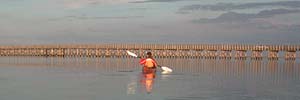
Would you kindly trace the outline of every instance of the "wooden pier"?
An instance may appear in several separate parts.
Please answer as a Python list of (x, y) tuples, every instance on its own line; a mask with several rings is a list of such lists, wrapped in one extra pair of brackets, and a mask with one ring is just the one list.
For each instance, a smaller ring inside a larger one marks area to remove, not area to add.
[(188, 58), (212, 58), (229, 59), (233, 58), (238, 59), (243, 59), (247, 58), (258, 59), (266, 58), (271, 59), (276, 59), (281, 58), (279, 51), (283, 53), (282, 58), (294, 60), (300, 57), (299, 53), (300, 49), (300, 45), (263, 45), (241, 44), (88, 44), (84, 45), (84, 44), (79, 45), (73, 44), (71, 45), (24, 45), (4, 46), (0, 46), (0, 56), (51, 56), (74, 57), (128, 57), (125, 51), (129, 50), (142, 56), (144, 56), (147, 51), (151, 51), (157, 57), (172, 57), (177, 58), (175, 57)]

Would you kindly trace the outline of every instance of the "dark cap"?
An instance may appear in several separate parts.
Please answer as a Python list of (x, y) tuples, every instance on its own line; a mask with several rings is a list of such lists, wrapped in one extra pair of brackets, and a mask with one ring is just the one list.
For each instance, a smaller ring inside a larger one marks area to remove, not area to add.
[(152, 55), (152, 53), (151, 52), (147, 52), (147, 55)]

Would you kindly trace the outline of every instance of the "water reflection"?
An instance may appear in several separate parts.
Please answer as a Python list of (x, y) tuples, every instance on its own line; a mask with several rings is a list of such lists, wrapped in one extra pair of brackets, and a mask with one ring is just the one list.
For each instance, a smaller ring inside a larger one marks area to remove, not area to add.
[(141, 74), (140, 81), (143, 86), (142, 86), (146, 91), (149, 95), (152, 91), (156, 75), (156, 69), (149, 68), (143, 67), (143, 70)]
[[(173, 69), (173, 73), (163, 73), (160, 69), (154, 70), (144, 70), (138, 63), (140, 59), (132, 58), (83, 58), (39, 57), (0, 57), (0, 79), (1, 81), (0, 88), (11, 91), (23, 91), (20, 89), (30, 89), (32, 93), (27, 93), (33, 95), (43, 97), (58, 97), (55, 99), (70, 99), (69, 96), (78, 97), (82, 100), (92, 100), (88, 97), (94, 97), (93, 100), (102, 98), (111, 99), (114, 95), (114, 99), (135, 100), (152, 100), (154, 99), (144, 98), (144, 93), (151, 93), (151, 95), (145, 95), (156, 97), (155, 99), (161, 99), (166, 100), (179, 99), (200, 100), (198, 99), (219, 100), (229, 99), (232, 100), (239, 100), (239, 98), (266, 100), (270, 99), (275, 100), (279, 100), (287, 98), (291, 100), (298, 100), (300, 91), (300, 66), (299, 61), (291, 60), (281, 61), (283, 60), (272, 60), (264, 59), (260, 60), (242, 59), (204, 59), (168, 58), (160, 58), (156, 59), (160, 65), (167, 66)], [(0, 97), (6, 96), (7, 98), (13, 99), (16, 95), (6, 95), (11, 93), (0, 92)], [(16, 93), (24, 96), (22, 92)], [(20, 99), (23, 96), (19, 96), (16, 100)], [(29, 95), (29, 99), (24, 100), (31, 100)]]
[[(280, 79), (294, 78), (299, 79), (299, 62), (292, 60), (281, 61), (279, 60), (260, 60), (238, 59), (196, 59), (174, 58), (170, 59), (166, 58), (157, 58), (158, 62), (162, 65), (171, 67), (175, 72), (170, 74), (178, 74), (182, 73), (187, 74), (197, 74), (206, 73), (213, 76), (216, 75), (221, 75), (225, 77), (232, 77), (255, 78), (261, 80), (269, 78)], [(76, 58), (48, 57), (0, 57), (0, 65), (10, 65), (26, 67), (26, 66), (35, 67), (33, 66), (40, 67), (50, 68), (54, 67), (70, 70), (88, 70), (108, 72), (133, 72), (140, 71), (141, 67), (138, 63), (138, 59), (132, 58), (88, 58), (80, 57)], [(269, 77), (273, 75), (275, 77)], [(293, 77), (286, 77), (291, 76)]]
[(283, 77), (286, 76), (293, 76), (288, 78), (294, 78), (299, 79), (299, 72), (299, 63), (294, 60), (288, 60), (284, 61), (276, 60), (262, 60), (240, 59), (188, 59), (180, 58), (178, 59), (159, 59), (160, 63), (162, 63), (162, 65), (166, 65), (170, 66), (174, 69), (175, 73), (186, 73), (195, 74), (206, 73), (212, 75), (212, 76), (217, 75), (221, 75), (225, 77), (240, 77), (248, 79), (254, 78), (260, 80), (262, 80), (270, 78), (274, 78), (276, 77), (271, 77), (274, 76), (281, 76), (276, 78), (277, 79), (287, 79)]
[[(249, 78), (249, 79), (253, 78), (257, 79), (262, 80), (270, 78), (277, 79), (285, 79), (294, 78), (299, 79), (299, 64), (297, 61), (293, 60), (279, 61), (281, 60), (266, 60), (232, 59), (195, 59), (175, 58), (171, 59), (157, 58), (158, 62), (162, 65), (171, 67), (175, 72), (170, 74), (177, 74), (181, 73), (188, 74), (195, 74), (206, 73), (212, 76), (211, 78), (216, 75), (221, 75), (225, 77), (232, 77)], [(60, 68), (70, 70), (88, 70), (108, 72), (132, 72), (139, 71), (141, 68), (138, 63), (138, 59), (132, 58), (81, 58), (77, 58), (45, 57), (0, 57), (0, 65), (10, 65), (26, 67), (25, 66), (35, 67), (56, 68)]]
[(137, 89), (136, 91), (137, 87), (137, 80), (135, 78), (131, 78), (131, 79), (127, 86), (127, 95), (132, 95), (136, 94), (136, 93)]

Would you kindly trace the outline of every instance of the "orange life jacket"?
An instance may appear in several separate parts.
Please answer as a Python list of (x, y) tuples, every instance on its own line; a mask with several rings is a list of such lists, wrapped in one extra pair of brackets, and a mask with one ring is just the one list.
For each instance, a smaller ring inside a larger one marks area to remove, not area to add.
[(156, 65), (156, 61), (150, 58), (145, 58), (147, 59), (141, 59), (140, 64), (144, 65), (144, 67), (146, 67), (151, 68), (156, 67), (157, 63)]

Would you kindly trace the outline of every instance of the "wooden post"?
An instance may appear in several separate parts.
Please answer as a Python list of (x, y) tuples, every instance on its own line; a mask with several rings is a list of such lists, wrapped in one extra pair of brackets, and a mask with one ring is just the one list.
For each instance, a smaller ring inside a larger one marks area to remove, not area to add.
[(251, 55), (252, 59), (262, 59), (263, 55), (262, 57), (262, 51), (258, 50), (254, 50), (256, 51), (252, 51), (252, 57)]
[(221, 52), (220, 50), (219, 57), (219, 58), (224, 59), (230, 59), (231, 57), (231, 51), (227, 50), (222, 50)]
[(296, 51), (286, 51), (285, 54), (285, 59), (290, 60), (295, 60), (296, 58)]
[(268, 59), (278, 59), (279, 58), (278, 53), (280, 51), (276, 51), (272, 50), (273, 51), (269, 51), (268, 54)]
[(238, 59), (246, 59), (247, 55), (246, 56), (246, 51), (242, 50), (239, 50), (235, 52), (235, 58)]

